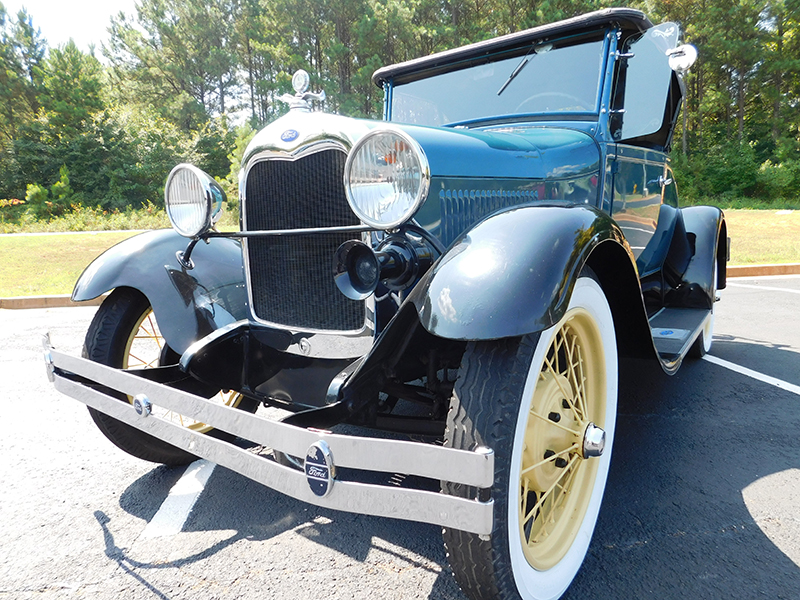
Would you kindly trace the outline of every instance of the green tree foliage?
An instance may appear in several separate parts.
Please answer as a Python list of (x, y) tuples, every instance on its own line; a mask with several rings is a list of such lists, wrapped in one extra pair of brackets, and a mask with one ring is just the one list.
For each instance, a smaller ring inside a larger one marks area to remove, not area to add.
[(235, 32), (234, 21), (239, 12), (237, 0), (142, 0), (137, 6), (137, 16), (135, 20), (123, 14), (112, 18), (111, 39), (106, 54), (112, 63), (117, 82), (125, 86), (129, 84), (141, 93), (149, 104), (162, 109), (165, 117), (175, 119), (178, 125), (187, 130), (201, 128), (211, 112), (225, 113), (237, 82), (237, 59), (234, 40)]
[[(50, 50), (27, 12), (9, 16), (0, 1), (0, 199), (18, 210), (24, 207), (46, 217), (77, 204), (109, 210), (154, 203), (161, 206), (163, 181), (176, 162), (190, 161), (225, 183), (233, 205), (242, 152), (256, 130), (288, 110), (277, 98), (291, 89), (291, 73), (302, 67), (312, 75), (312, 89), (327, 91), (326, 110), (353, 116), (380, 117), (384, 93), (372, 83), (372, 74), (379, 67), (617, 4), (614, 0), (138, 0), (135, 14), (112, 17), (104, 64), (71, 43)], [(800, 0), (635, 0), (626, 4), (645, 10), (654, 22), (673, 20), (681, 25), (684, 41), (696, 45), (701, 56), (686, 78), (687, 95), (675, 139), (674, 166), (682, 184), (682, 196), (756, 195), (763, 198), (797, 198), (800, 186)]]
[(0, 137), (0, 143), (8, 143), (16, 138), (18, 127), (34, 116), (39, 107), (37, 93), (42, 84), (40, 66), (45, 56), (45, 44), (38, 31), (33, 28), (31, 18), (25, 10), (21, 10), (14, 19), (7, 15), (4, 6), (0, 2)]
[(800, 169), (800, 144), (798, 103), (800, 96), (800, 4), (797, 0), (666, 0), (654, 6), (658, 12), (653, 16), (677, 21), (682, 25), (685, 40), (698, 47), (699, 59), (687, 76), (687, 95), (680, 127), (676, 135), (679, 157), (674, 157), (681, 176), (683, 196), (714, 196), (756, 195), (763, 198), (798, 198), (800, 181), (795, 175)]

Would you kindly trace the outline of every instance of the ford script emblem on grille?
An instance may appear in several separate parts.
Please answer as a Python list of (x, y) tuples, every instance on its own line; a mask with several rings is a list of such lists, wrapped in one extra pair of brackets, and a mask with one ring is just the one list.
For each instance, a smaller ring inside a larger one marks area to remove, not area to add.
[(304, 468), (308, 484), (313, 493), (319, 497), (323, 497), (329, 494), (333, 486), (335, 474), (335, 470), (330, 449), (326, 442), (320, 441), (315, 443), (309, 448), (305, 459)]
[(285, 130), (281, 135), (281, 140), (287, 142), (293, 141), (298, 138), (299, 132), (293, 129)]

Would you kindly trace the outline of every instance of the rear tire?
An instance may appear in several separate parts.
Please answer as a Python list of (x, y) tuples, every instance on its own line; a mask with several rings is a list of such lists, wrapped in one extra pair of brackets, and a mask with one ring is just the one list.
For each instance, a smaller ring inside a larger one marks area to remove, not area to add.
[(717, 289), (718, 265), (716, 256), (714, 262), (712, 273), (711, 302), (711, 312), (705, 323), (701, 332), (689, 350), (689, 357), (699, 359), (706, 355), (712, 347), (715, 315), (715, 308)]
[[(148, 300), (143, 294), (131, 288), (118, 288), (107, 297), (98, 310), (87, 332), (83, 350), (83, 357), (105, 365), (120, 369), (171, 364), (180, 357), (165, 346)], [(101, 432), (120, 449), (140, 459), (168, 465), (184, 465), (196, 460), (196, 456), (89, 407), (90, 415)], [(230, 392), (221, 402), (253, 413), (257, 407), (256, 402)], [(199, 423), (192, 423), (185, 426), (197, 431), (221, 437), (229, 435)], [(124, 402), (132, 402), (128, 396), (119, 392), (110, 393)], [(150, 347), (140, 346), (142, 337), (147, 338)]]
[[(445, 446), (471, 450), (483, 445), (495, 450), (495, 481), (490, 493), (494, 501), (494, 529), (489, 538), (450, 529), (444, 531), (445, 546), (456, 580), (471, 600), (503, 599), (546, 600), (560, 597), (571, 583), (584, 559), (597, 520), (609, 468), (617, 408), (617, 352), (612, 315), (602, 289), (592, 277), (581, 277), (577, 282), (565, 317), (552, 329), (518, 338), (468, 344), (448, 415)], [(592, 422), (605, 431), (605, 446), (600, 456), (583, 457), (585, 436)], [(475, 499), (479, 490), (444, 481), (443, 492)]]

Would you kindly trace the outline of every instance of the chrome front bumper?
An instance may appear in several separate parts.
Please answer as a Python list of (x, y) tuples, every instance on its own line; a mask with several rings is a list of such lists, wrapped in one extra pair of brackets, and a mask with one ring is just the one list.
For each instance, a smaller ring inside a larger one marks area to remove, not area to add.
[(368, 471), (413, 475), (490, 489), (494, 478), (494, 454), (489, 448), (467, 451), (414, 442), (351, 436), (301, 428), (210, 402), (206, 399), (87, 360), (57, 352), (49, 346), (49, 339), (45, 337), (45, 357), (49, 377), (59, 391), (119, 420), (195, 455), (212, 461), (284, 494), (314, 505), (349, 512), (423, 522), (487, 536), (492, 531), (493, 501), (461, 498), (426, 490), (371, 484), (333, 479), (325, 496), (319, 496), (312, 490), (310, 477), (305, 472), (278, 464), (273, 459), (224, 441), (201, 434), (143, 411), (139, 414), (134, 406), (74, 380), (73, 374), (140, 399), (137, 409), (144, 402), (181, 414), (262, 446), (293, 456), (305, 457), (312, 447), (325, 447), (335, 466)]

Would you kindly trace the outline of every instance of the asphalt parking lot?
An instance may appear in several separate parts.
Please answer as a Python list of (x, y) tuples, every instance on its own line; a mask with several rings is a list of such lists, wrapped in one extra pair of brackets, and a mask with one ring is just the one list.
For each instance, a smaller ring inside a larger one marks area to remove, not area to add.
[[(93, 308), (0, 310), (0, 369), (4, 393), (0, 405), (0, 598), (219, 599), (398, 598), (464, 599), (450, 575), (437, 527), (328, 511), (299, 503), (219, 467), (213, 470), (180, 533), (154, 533), (148, 527), (185, 470), (143, 463), (117, 450), (96, 430), (84, 406), (55, 392), (45, 378), (39, 336), (49, 330), (56, 348), (78, 354)], [(620, 364), (620, 412), (610, 478), (603, 507), (588, 558), (565, 598), (800, 598), (800, 275), (731, 280), (717, 307), (715, 341), (710, 360), (687, 362), (676, 377), (668, 377), (648, 361), (628, 360)]]

